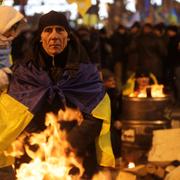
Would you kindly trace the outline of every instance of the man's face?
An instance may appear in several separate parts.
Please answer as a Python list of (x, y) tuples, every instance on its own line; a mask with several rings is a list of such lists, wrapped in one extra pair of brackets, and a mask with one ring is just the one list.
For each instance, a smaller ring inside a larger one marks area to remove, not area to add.
[(62, 26), (52, 25), (54, 26), (48, 26), (44, 28), (41, 34), (41, 38), (42, 46), (47, 53), (48, 54), (51, 56), (54, 56), (60, 53), (64, 50), (67, 45), (68, 39), (68, 34), (64, 27)]

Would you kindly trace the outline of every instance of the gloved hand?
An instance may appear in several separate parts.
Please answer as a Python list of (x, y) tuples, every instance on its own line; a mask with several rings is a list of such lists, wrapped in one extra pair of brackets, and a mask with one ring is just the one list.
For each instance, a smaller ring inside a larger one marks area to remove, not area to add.
[(9, 74), (13, 73), (12, 72), (11, 69), (7, 67), (3, 68), (1, 68), (0, 71), (0, 91), (4, 91), (7, 87), (9, 83), (9, 76), (8, 78)]

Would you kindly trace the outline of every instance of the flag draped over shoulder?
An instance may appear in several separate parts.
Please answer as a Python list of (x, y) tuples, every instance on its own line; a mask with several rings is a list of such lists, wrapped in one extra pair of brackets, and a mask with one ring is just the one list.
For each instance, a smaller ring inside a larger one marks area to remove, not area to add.
[(91, 5), (91, 0), (67, 0), (68, 3), (77, 3), (78, 9), (78, 11), (83, 17)]
[[(99, 112), (99, 104), (103, 104), (104, 107), (108, 102), (106, 97), (104, 88), (99, 78), (99, 74), (97, 68), (92, 64), (81, 64), (77, 73), (76, 76), (71, 77), (68, 71), (65, 71), (61, 79), (58, 83), (54, 84), (50, 78), (47, 72), (34, 66), (30, 61), (29, 64), (21, 65), (16, 65), (14, 73), (9, 87), (8, 94), (3, 94), (0, 100), (0, 104), (1, 122), (5, 122), (0, 124), (0, 129), (6, 128), (10, 130), (6, 131), (0, 131), (0, 149), (3, 150), (10, 145), (10, 144), (23, 130), (31, 120), (36, 112), (40, 112), (43, 105), (47, 101), (53, 102), (53, 99), (58, 96), (62, 99), (67, 99), (80, 109), (82, 112), (94, 114), (96, 117), (104, 119), (104, 123), (110, 125), (110, 119), (105, 121), (106, 118), (103, 111)], [(104, 132), (109, 130), (109, 126), (104, 126), (106, 130)], [(93, 113), (92, 113), (93, 109), (98, 109)], [(108, 141), (110, 142), (109, 136)], [(108, 146), (111, 145), (109, 142)]]
[(98, 71), (95, 65), (91, 64), (81, 64), (78, 71), (75, 76), (71, 77), (68, 70), (64, 72), (61, 79), (55, 84), (51, 80), (47, 72), (42, 69), (37, 69), (34, 65), (30, 63), (27, 69), (26, 65), (20, 65), (15, 68), (14, 76), (11, 78), (11, 82), (8, 93), (10, 95), (18, 101), (25, 105), (33, 114), (41, 110), (42, 105), (47, 101), (52, 102), (57, 94), (61, 99), (66, 99), (73, 103), (77, 107), (82, 111), (86, 113), (90, 113), (95, 106), (99, 103), (99, 101), (103, 99), (105, 92), (104, 88), (100, 79)]
[(14, 162), (14, 159), (13, 158), (9, 156), (5, 156), (5, 155), (3, 151), (8, 149), (10, 145), (16, 138), (16, 137), (20, 135), (20, 134), (28, 124), (32, 118), (34, 116), (33, 115), (28, 109), (28, 108), (7, 94), (6, 93), (2, 93), (0, 96), (0, 167), (4, 167), (10, 165)]

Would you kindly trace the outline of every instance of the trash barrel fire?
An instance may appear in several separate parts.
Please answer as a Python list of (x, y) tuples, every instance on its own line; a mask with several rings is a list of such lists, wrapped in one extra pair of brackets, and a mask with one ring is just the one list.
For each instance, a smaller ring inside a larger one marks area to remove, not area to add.
[(168, 108), (171, 103), (171, 97), (167, 95), (163, 97), (134, 97), (124, 96), (122, 99), (122, 132), (121, 139), (122, 143), (121, 147), (122, 155), (122, 159), (126, 162), (133, 162), (136, 164), (145, 163), (147, 160), (147, 154), (151, 146), (152, 142), (153, 130), (170, 128), (171, 124), (171, 120), (165, 117), (165, 112), (166, 108)]

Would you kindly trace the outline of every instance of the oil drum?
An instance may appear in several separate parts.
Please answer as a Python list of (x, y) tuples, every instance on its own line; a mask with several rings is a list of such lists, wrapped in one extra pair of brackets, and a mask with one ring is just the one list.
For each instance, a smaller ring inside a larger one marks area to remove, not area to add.
[(129, 97), (125, 96), (123, 97), (122, 98), (122, 116), (124, 120), (156, 120), (165, 119), (165, 113), (164, 113), (166, 109), (170, 104), (171, 103), (171, 99), (170, 96), (161, 97), (157, 98), (145, 98)]
[(169, 96), (165, 96), (167, 97), (157, 98), (143, 98), (127, 97), (123, 97), (122, 102), (122, 125), (121, 144), (122, 158), (127, 160), (128, 161), (132, 161), (137, 163), (141, 163), (147, 160), (147, 154), (151, 146), (152, 140), (152, 135), (154, 130), (161, 129), (165, 129), (170, 128), (171, 123), (169, 119), (167, 118), (165, 114), (166, 108), (171, 104), (171, 100)]

